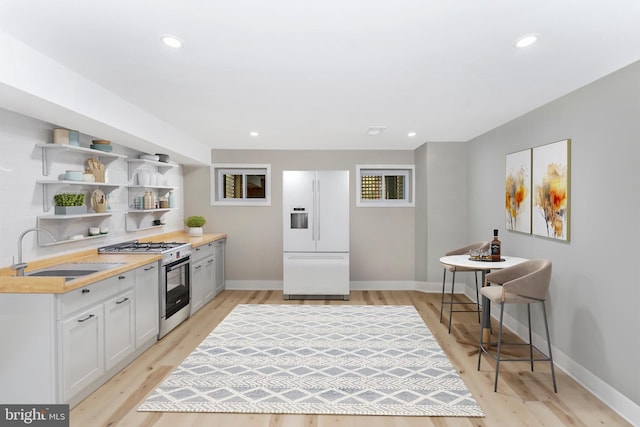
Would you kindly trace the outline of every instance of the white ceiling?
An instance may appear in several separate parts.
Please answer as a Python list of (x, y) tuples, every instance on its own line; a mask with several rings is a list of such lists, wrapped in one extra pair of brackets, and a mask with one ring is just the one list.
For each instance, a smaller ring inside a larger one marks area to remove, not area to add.
[[(0, 0), (0, 30), (19, 40), (213, 148), (319, 149), (412, 149), (427, 141), (466, 141), (603, 76), (640, 59), (640, 0), (312, 0)], [(184, 41), (184, 49), (173, 51), (160, 43), (161, 34), (175, 34)], [(515, 49), (514, 40), (528, 33), (539, 33), (539, 42), (529, 48)], [(387, 126), (381, 136), (366, 136), (368, 126)], [(406, 136), (410, 130), (418, 133), (413, 139)], [(259, 137), (249, 137), (249, 131), (258, 131)]]

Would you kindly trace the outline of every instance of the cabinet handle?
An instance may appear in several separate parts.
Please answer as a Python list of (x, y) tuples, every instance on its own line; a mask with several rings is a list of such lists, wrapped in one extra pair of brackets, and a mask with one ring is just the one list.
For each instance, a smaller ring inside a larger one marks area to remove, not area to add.
[(215, 262), (214, 261), (214, 259), (210, 259), (206, 262), (209, 263)]
[(144, 271), (149, 271), (155, 268), (155, 266), (150, 266), (146, 268), (144, 268)]
[(129, 300), (129, 299), (130, 298), (126, 297), (124, 298), (120, 301), (116, 301), (116, 305), (119, 305)]
[(85, 318), (81, 319), (78, 320), (78, 323), (82, 323), (96, 316), (92, 314), (91, 314), (89, 315)]
[(117, 278), (120, 280), (126, 279), (126, 276), (122, 276), (122, 275)]
[(196, 248), (195, 249), (196, 252), (202, 250), (198, 247)]
[(81, 293), (86, 294), (84, 293), (89, 293), (90, 291), (90, 289), (85, 289), (87, 288), (83, 289), (82, 289)]
[(195, 270), (201, 269), (202, 267), (203, 266), (199, 265), (195, 267)]

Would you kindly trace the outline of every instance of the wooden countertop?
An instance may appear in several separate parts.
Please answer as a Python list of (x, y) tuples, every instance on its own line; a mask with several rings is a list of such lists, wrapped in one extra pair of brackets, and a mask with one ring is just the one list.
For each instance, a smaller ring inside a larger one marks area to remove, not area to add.
[[(8, 267), (0, 268), (0, 293), (64, 293), (142, 266), (161, 259), (161, 254), (97, 254), (97, 248), (40, 260), (29, 261), (26, 273), (35, 270), (70, 262), (79, 262), (122, 263), (120, 266), (81, 277), (65, 282), (64, 277), (32, 277), (26, 276), (16, 277), (15, 272)], [(227, 234), (208, 234), (198, 237), (193, 237), (184, 232), (173, 232), (158, 235), (145, 237), (140, 241), (173, 241), (191, 243), (194, 248), (213, 241), (226, 238)]]

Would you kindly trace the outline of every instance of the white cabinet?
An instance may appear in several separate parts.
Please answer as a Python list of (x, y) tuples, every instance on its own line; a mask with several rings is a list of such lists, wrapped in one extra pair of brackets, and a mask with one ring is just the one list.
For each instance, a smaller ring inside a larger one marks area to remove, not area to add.
[(104, 324), (103, 305), (99, 304), (88, 308), (84, 311), (69, 317), (62, 322), (62, 371), (63, 401), (68, 401), (75, 395), (101, 377), (105, 373), (104, 352)]
[(209, 302), (219, 293), (225, 288), (224, 269), (224, 265), (225, 247), (226, 239), (220, 239), (194, 248), (192, 250), (191, 279), (191, 287), (192, 291), (191, 300), (191, 313), (192, 315)]
[(215, 261), (215, 256), (213, 255), (208, 257), (203, 261), (206, 280), (204, 288), (204, 304), (205, 304), (212, 300), (216, 294), (215, 289), (216, 266)]
[(159, 277), (160, 271), (158, 263), (154, 263), (135, 270), (135, 338), (136, 348), (140, 348), (147, 342), (154, 342), (157, 338), (159, 330)]
[(214, 284), (214, 295), (217, 295), (225, 289), (225, 255), (226, 239), (221, 239), (214, 242), (214, 257), (215, 261)]
[(62, 360), (63, 396), (65, 403), (71, 400), (79, 393), (96, 382), (133, 352), (135, 347), (134, 330), (135, 323), (134, 316), (134, 271), (129, 271), (75, 290), (61, 296), (62, 336)]
[(105, 312), (104, 319), (105, 361), (107, 370), (111, 369), (133, 352), (135, 348), (134, 291), (132, 289), (105, 302), (104, 307)]
[(214, 242), (210, 242), (192, 249), (191, 278), (191, 316), (195, 313), (214, 297), (214, 293), (215, 268), (214, 255), (215, 251)]

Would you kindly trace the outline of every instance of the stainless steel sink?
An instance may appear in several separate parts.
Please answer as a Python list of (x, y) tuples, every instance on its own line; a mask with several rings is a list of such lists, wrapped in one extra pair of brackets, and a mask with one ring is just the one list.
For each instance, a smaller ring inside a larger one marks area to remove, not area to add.
[(106, 270), (118, 267), (125, 263), (64, 263), (53, 266), (37, 270), (27, 273), (27, 276), (56, 277), (64, 277), (68, 280)]
[(28, 276), (38, 276), (69, 277), (75, 277), (87, 275), (92, 274), (98, 272), (98, 270), (64, 270), (46, 270), (29, 273)]

